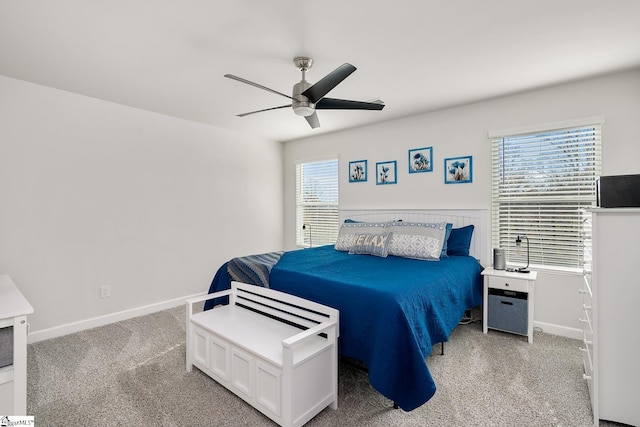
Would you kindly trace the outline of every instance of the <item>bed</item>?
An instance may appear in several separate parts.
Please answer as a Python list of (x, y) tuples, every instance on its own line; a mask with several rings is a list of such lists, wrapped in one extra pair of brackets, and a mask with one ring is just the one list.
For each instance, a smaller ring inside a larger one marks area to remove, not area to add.
[[(475, 210), (399, 211), (341, 211), (341, 222), (355, 222), (359, 224), (380, 224), (401, 219), (404, 226), (411, 224), (452, 224), (451, 237), (458, 236), (460, 230), (473, 230), (468, 247), (468, 256), (465, 252), (440, 257), (437, 261), (390, 255), (385, 257), (368, 254), (354, 254), (344, 250), (337, 250), (342, 234), (335, 245), (279, 253), (268, 267), (266, 286), (336, 308), (340, 311), (339, 354), (364, 362), (367, 368), (370, 383), (376, 390), (407, 412), (424, 404), (435, 394), (436, 385), (429, 371), (426, 360), (435, 344), (446, 341), (463, 316), (466, 310), (482, 304), (482, 278), (480, 273), (489, 253), (487, 242), (488, 210)], [(217, 272), (211, 284), (210, 293), (229, 288), (230, 282), (229, 263), (225, 263)], [(210, 309), (215, 303), (209, 302), (204, 309)], [(388, 233), (389, 242), (394, 233)]]

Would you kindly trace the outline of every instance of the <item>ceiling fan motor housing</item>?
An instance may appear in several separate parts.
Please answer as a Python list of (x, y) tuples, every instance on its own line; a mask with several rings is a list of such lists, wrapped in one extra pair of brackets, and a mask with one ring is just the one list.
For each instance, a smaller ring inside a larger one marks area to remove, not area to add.
[(309, 101), (309, 99), (305, 96), (301, 94), (312, 85), (304, 79), (297, 83), (293, 87), (292, 100), (292, 108), (296, 115), (301, 116), (309, 116), (313, 114), (315, 110), (315, 104)]

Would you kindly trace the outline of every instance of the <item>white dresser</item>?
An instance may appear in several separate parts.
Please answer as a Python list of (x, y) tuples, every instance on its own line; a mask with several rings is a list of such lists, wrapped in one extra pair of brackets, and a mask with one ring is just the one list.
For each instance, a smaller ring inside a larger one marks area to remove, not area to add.
[(637, 329), (637, 314), (640, 301), (640, 276), (638, 268), (640, 264), (640, 208), (600, 208), (590, 210), (592, 214), (592, 268), (590, 274), (585, 274), (584, 287), (580, 290), (583, 313), (580, 319), (584, 336), (581, 348), (585, 372), (584, 376), (588, 384), (594, 418), (594, 425), (599, 425), (599, 420), (608, 420), (640, 427), (640, 403), (637, 398), (640, 385), (640, 334)]
[[(12, 346), (11, 364), (0, 368), (0, 416), (19, 415), (26, 415), (27, 375), (27, 314), (33, 313), (33, 308), (20, 292), (8, 275), (2, 274), (0, 278), (0, 329), (4, 330), (3, 346)], [(11, 341), (7, 341), (6, 336), (11, 336)], [(5, 356), (8, 347), (3, 347)]]

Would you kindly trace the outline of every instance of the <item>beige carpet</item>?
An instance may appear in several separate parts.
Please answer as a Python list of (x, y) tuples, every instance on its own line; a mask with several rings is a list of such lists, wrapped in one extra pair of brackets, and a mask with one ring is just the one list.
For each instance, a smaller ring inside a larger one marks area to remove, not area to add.
[[(37, 426), (270, 426), (275, 424), (195, 368), (191, 374), (185, 371), (184, 308), (177, 308), (29, 345), (28, 352), (28, 413), (35, 416)], [(539, 332), (535, 333), (533, 345), (523, 337), (492, 331), (487, 335), (482, 334), (480, 322), (458, 326), (445, 347), (445, 356), (439, 356), (439, 346), (427, 360), (438, 387), (436, 395), (423, 406), (409, 413), (391, 408), (392, 402), (384, 398), (369, 386), (366, 373), (350, 364), (341, 362), (339, 374), (339, 409), (335, 411), (327, 408), (306, 425), (313, 426), (585, 426), (592, 424), (586, 384), (583, 379), (578, 341)]]

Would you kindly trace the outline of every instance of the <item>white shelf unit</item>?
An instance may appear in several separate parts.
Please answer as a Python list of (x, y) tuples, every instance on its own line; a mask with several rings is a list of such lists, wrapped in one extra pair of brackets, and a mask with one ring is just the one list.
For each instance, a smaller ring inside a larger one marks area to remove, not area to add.
[(588, 384), (595, 426), (599, 425), (600, 419), (632, 425), (640, 426), (640, 405), (638, 405), (637, 388), (640, 383), (640, 369), (637, 359), (640, 352), (640, 339), (635, 327), (637, 304), (640, 300), (640, 277), (636, 268), (639, 252), (637, 246), (640, 239), (640, 208), (599, 208), (591, 209), (592, 243), (592, 261), (591, 272), (586, 272), (580, 300), (583, 312), (580, 321), (584, 334), (581, 348), (585, 373), (584, 377)]
[(11, 364), (0, 369), (0, 415), (26, 415), (27, 375), (27, 315), (33, 313), (33, 308), (20, 292), (8, 275), (2, 274), (0, 278), (0, 328), (13, 328), (13, 355)]

